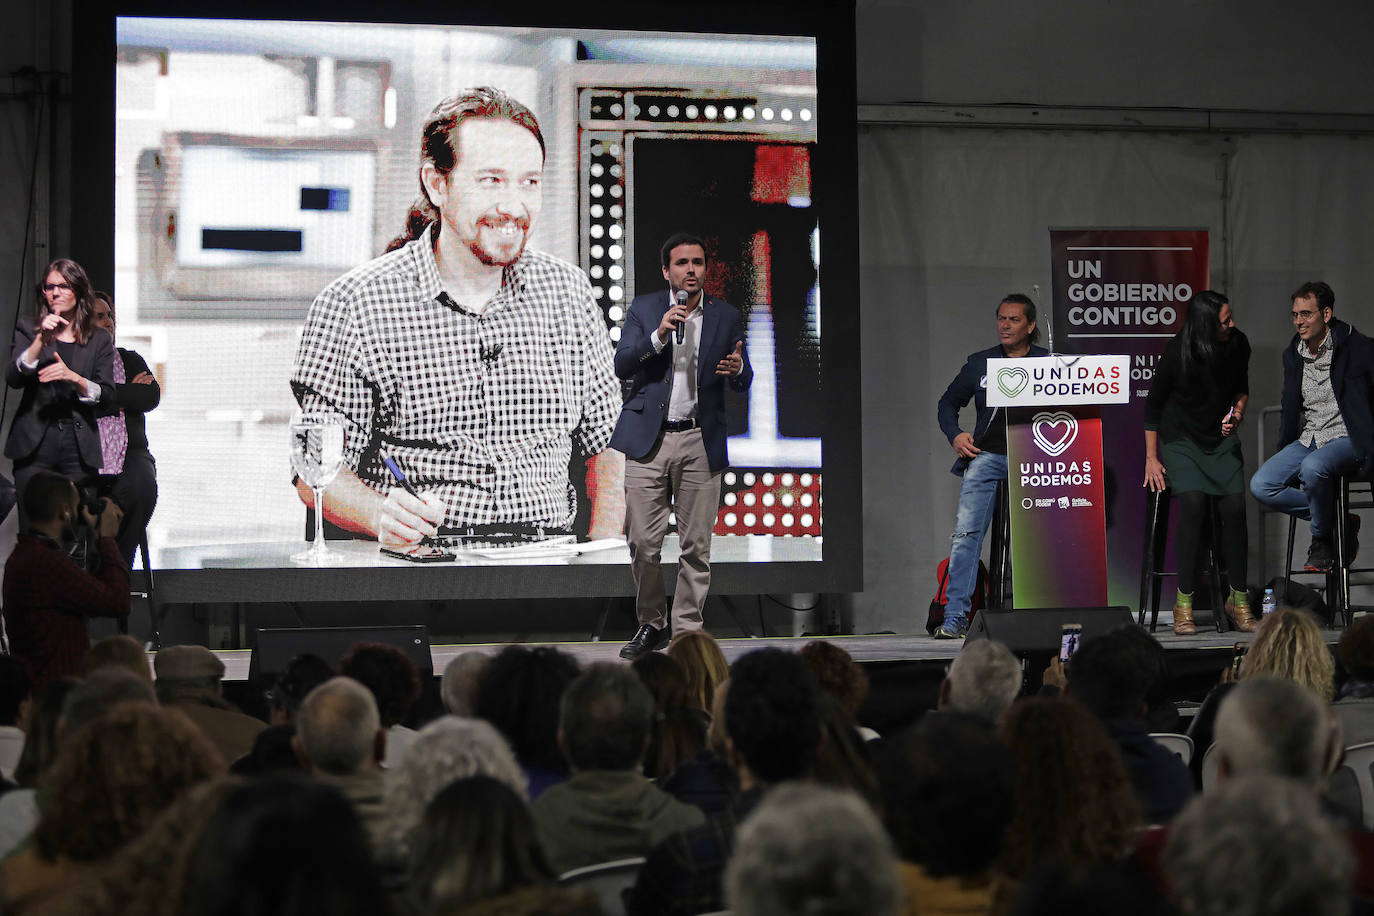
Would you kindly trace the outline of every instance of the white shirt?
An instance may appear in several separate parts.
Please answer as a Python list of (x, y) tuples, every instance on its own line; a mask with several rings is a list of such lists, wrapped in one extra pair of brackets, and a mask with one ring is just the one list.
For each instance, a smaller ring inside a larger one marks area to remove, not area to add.
[[(697, 392), (698, 362), (702, 323), (704, 290), (700, 295), (696, 306), (689, 314), (683, 325), (683, 344), (674, 346), (672, 361), (673, 367), (673, 378), (667, 417), (670, 422), (697, 417)], [(661, 352), (668, 342), (660, 342), (657, 332), (650, 335), (652, 345), (656, 352)], [(669, 289), (670, 308), (675, 304), (674, 293)], [(670, 333), (669, 338), (675, 337), (675, 333)]]

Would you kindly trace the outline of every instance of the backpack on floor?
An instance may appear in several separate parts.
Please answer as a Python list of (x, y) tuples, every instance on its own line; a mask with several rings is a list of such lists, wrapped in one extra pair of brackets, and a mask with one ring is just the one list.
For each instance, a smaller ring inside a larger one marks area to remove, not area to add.
[[(928, 634), (933, 635), (944, 621), (947, 602), (948, 567), (950, 559), (946, 558), (937, 566), (937, 593), (930, 603), (926, 627)], [(988, 579), (988, 572), (983, 562), (979, 560), (977, 578), (970, 600), (969, 623), (971, 627), (974, 616), (982, 607), (986, 599)]]

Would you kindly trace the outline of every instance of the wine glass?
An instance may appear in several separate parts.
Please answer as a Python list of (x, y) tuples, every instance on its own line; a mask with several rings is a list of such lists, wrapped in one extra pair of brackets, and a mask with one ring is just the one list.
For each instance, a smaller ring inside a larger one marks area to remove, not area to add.
[(339, 565), (345, 558), (342, 554), (327, 547), (323, 532), (322, 492), (339, 472), (343, 462), (344, 431), (341, 419), (335, 415), (324, 413), (301, 413), (293, 417), (290, 425), (291, 443), (291, 465), (298, 478), (311, 489), (314, 497), (315, 537), (310, 547), (291, 556), (291, 562), (298, 565), (321, 566)]

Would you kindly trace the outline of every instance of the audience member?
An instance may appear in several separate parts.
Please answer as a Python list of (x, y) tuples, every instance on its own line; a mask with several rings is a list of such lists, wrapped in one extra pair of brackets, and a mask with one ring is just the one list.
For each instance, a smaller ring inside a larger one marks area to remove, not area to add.
[(154, 656), (155, 686), (158, 700), (164, 705), (180, 710), (209, 738), (227, 762), (231, 762), (250, 751), (257, 736), (266, 724), (241, 712), (222, 697), (222, 679), (225, 669), (223, 662), (206, 647), (195, 645), (180, 645), (163, 648)]
[(665, 653), (651, 652), (640, 656), (632, 664), (633, 669), (653, 697), (654, 713), (648, 750), (645, 755), (643, 770), (645, 776), (661, 783), (672, 775), (682, 763), (701, 753), (706, 747), (706, 734), (710, 719), (709, 712), (687, 706), (687, 678), (680, 665)]
[(717, 686), (709, 714), (709, 724), (706, 731), (706, 746), (694, 756), (680, 763), (671, 775), (659, 780), (660, 787), (680, 801), (697, 806), (710, 818), (724, 814), (739, 791), (739, 781), (735, 770), (728, 761), (724, 731), (724, 705), (729, 683), (728, 678)]
[(445, 668), (441, 684), (441, 697), (445, 710), (448, 714), (466, 717), (475, 717), (475, 702), (480, 681), (491, 661), (491, 656), (483, 652), (469, 651), (456, 655)]
[(851, 790), (878, 810), (882, 809), (877, 777), (873, 769), (868, 746), (848, 710), (834, 697), (821, 691), (819, 699), (822, 725), (822, 735), (810, 776), (815, 782), (832, 787)]
[(820, 694), (800, 658), (781, 649), (769, 648), (749, 652), (734, 663), (724, 697), (725, 751), (737, 774), (741, 791), (723, 813), (701, 826), (671, 836), (651, 851), (633, 889), (626, 894), (627, 912), (637, 914), (691, 914), (724, 910), (723, 871), (734, 846), (736, 827), (756, 808), (768, 789), (779, 782), (805, 777), (810, 772), (821, 737)]
[(505, 739), (488, 722), (449, 716), (434, 721), (421, 730), (397, 766), (389, 772), (385, 780), (384, 806), (386, 813), (379, 859), (389, 869), (403, 871), (410, 855), (414, 833), (427, 806), (442, 789), (457, 779), (479, 775), (489, 776), (505, 784), (523, 798), (527, 793), (526, 778)]
[(83, 659), (81, 675), (84, 677), (104, 668), (120, 668), (128, 671), (149, 684), (153, 683), (153, 675), (147, 651), (137, 640), (126, 634), (115, 634), (98, 639), (86, 653)]
[(335, 672), (325, 660), (313, 653), (303, 653), (292, 658), (275, 679), (269, 693), (270, 714), (269, 725), (280, 725), (294, 723), (301, 705), (308, 694), (322, 684), (337, 676)]
[(959, 712), (976, 716), (993, 725), (997, 723), (1022, 690), (1023, 677), (1020, 662), (1005, 644), (991, 639), (980, 639), (966, 642), (951, 664), (941, 684), (937, 708), (941, 711)]
[(14, 780), (19, 787), (0, 794), (0, 858), (4, 857), (26, 838), (38, 819), (36, 787), (56, 756), (58, 724), (66, 696), (78, 682), (75, 678), (62, 678), (35, 692), (26, 720), (24, 747), (15, 769)]
[(387, 732), (385, 767), (391, 768), (396, 766), (416, 736), (416, 731), (403, 724), (421, 693), (419, 673), (406, 653), (395, 646), (377, 643), (357, 643), (340, 661), (339, 674), (352, 678), (362, 684), (373, 693), (383, 727)]
[(708, 711), (712, 709), (712, 702), (716, 689), (729, 675), (729, 668), (717, 641), (705, 630), (691, 630), (676, 634), (670, 643), (667, 654), (682, 666), (688, 681), (688, 705)]
[[(990, 912), (997, 897), (999, 882), (993, 867), (1001, 853), (1004, 835), (1013, 813), (1014, 797), (1011, 756), (983, 717), (965, 713), (948, 712), (925, 716), (916, 726), (883, 744), (879, 766), (887, 826), (902, 860), (899, 867), (905, 890), (905, 913), (909, 916), (944, 916)], [(952, 775), (971, 791), (950, 791)]]
[[(58, 473), (40, 470), (34, 473), (23, 492), (23, 506), (28, 522), (3, 568), (3, 622), (11, 653), (27, 660), (36, 688), (61, 677), (79, 674), (89, 643), (87, 617), (126, 617), (130, 611), (129, 573), (113, 536), (119, 526), (121, 511), (106, 499), (98, 519), (87, 506), (81, 506), (75, 484)], [(64, 545), (75, 541), (77, 521), (82, 521), (98, 535), (90, 560), (99, 559), (94, 573), (86, 571), (67, 555)]]
[(560, 699), (564, 690), (579, 674), (578, 664), (569, 654), (550, 647), (507, 646), (493, 658), (479, 684), (476, 697), (476, 715), (496, 727), (505, 737), (528, 778), (529, 798), (536, 799), (550, 786), (567, 778), (566, 764), (557, 742)]
[(229, 764), (229, 774), (249, 778), (255, 778), (268, 775), (300, 775), (304, 772), (293, 746), (295, 726), (291, 724), (267, 725), (257, 733), (249, 750)]
[(593, 864), (646, 855), (653, 846), (675, 832), (704, 822), (700, 809), (681, 803), (648, 781), (640, 770), (648, 744), (654, 709), (652, 697), (633, 671), (619, 664), (593, 664), (566, 688), (561, 699), (558, 740), (571, 768), (571, 778), (549, 788), (531, 804), (531, 813), (549, 862), (558, 874)]
[(874, 813), (865, 803), (850, 793), (814, 785), (791, 784), (778, 787), (741, 826), (736, 848), (726, 873), (727, 899), (735, 916), (894, 916), (900, 911), (901, 889), (891, 843)]
[(5, 860), (0, 870), (5, 913), (24, 913), (61, 896), (75, 879), (110, 857), (147, 828), (154, 818), (183, 792), (223, 771), (223, 762), (216, 751), (187, 719), (176, 712), (136, 703), (123, 703), (64, 736), (59, 754), (43, 782), (45, 802), (30, 845)]
[(1348, 677), (1341, 687), (1334, 708), (1341, 722), (1344, 742), (1346, 746), (1374, 741), (1374, 615), (1365, 615), (1356, 619), (1342, 634), (1336, 648), (1336, 656)]
[(1131, 850), (1134, 836), (1141, 824), (1141, 809), (1119, 750), (1099, 720), (1079, 704), (1065, 699), (1030, 698), (1013, 705), (1004, 718), (997, 733), (1011, 753), (1015, 796), (1012, 820), (1007, 830), (999, 867), (1004, 874), (1018, 882), (1041, 863), (1088, 864), (1119, 861)]
[(1160, 891), (1128, 863), (1100, 863), (1088, 865), (1066, 865), (1048, 864), (1037, 869), (1028, 879), (1012, 912), (1012, 916), (1100, 916), (1105, 913), (1114, 916), (1174, 916), (1175, 910)]
[[(1334, 661), (1315, 619), (1308, 613), (1298, 609), (1282, 607), (1263, 617), (1240, 666), (1238, 679), (1260, 676), (1271, 676), (1293, 681), (1311, 690), (1325, 703), (1334, 698)], [(1200, 784), (1201, 762), (1206, 750), (1213, 744), (1213, 731), (1218, 707), (1232, 687), (1228, 668), (1220, 684), (1211, 691), (1202, 703), (1189, 726), (1187, 734), (1193, 740), (1195, 751), (1192, 767), (1196, 781)]]
[(411, 899), (422, 914), (454, 913), (480, 900), (507, 895), (526, 887), (551, 884), (556, 878), (539, 843), (529, 809), (522, 797), (503, 782), (484, 775), (458, 779), (440, 792), (427, 807), (416, 831), (410, 859), (408, 886)]
[[(834, 698), (847, 715), (857, 723), (860, 709), (869, 693), (869, 682), (868, 675), (849, 653), (835, 644), (821, 640), (814, 640), (800, 650), (799, 655), (822, 692)], [(859, 727), (864, 740), (870, 740), (879, 736), (874, 730)]]
[(57, 737), (59, 752), (67, 737), (86, 724), (106, 714), (118, 704), (135, 703), (150, 706), (159, 705), (152, 684), (123, 668), (116, 667), (99, 670), (75, 684), (65, 697), (58, 724)]
[(338, 790), (350, 804), (374, 847), (380, 845), (385, 818), (383, 777), (380, 766), (385, 754), (386, 733), (381, 727), (379, 714), (373, 694), (357, 681), (346, 677), (336, 677), (314, 688), (305, 698), (296, 717), (296, 733), (291, 742), (303, 769), (312, 776)]
[(33, 692), (27, 664), (16, 656), (0, 654), (0, 779), (12, 780), (24, 746), (25, 738), (24, 728)]
[(369, 857), (367, 842), (350, 806), (331, 788), (299, 778), (275, 777), (237, 786), (228, 791), (195, 846), (187, 864), (180, 913), (190, 916), (243, 916), (247, 914), (272, 914), (276, 916), (372, 916), (388, 912), (387, 900)]
[(1174, 823), (1164, 854), (1165, 869), (1177, 892), (1180, 908), (1191, 916), (1343, 916), (1351, 909), (1347, 890), (1352, 858), (1336, 827), (1322, 815), (1311, 791), (1291, 781), (1257, 774), (1239, 778), (1218, 792), (1196, 798)]
[(1118, 748), (1148, 823), (1166, 823), (1185, 805), (1195, 790), (1189, 770), (1176, 755), (1151, 738), (1148, 722), (1149, 699), (1162, 673), (1161, 649), (1153, 638), (1132, 625), (1086, 640), (1068, 663), (1066, 696), (1080, 703), (1100, 720)]

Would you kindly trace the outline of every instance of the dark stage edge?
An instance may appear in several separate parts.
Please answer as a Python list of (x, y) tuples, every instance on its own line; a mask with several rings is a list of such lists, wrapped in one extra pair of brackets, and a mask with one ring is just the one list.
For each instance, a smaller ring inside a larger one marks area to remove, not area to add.
[[(770, 646), (797, 652), (810, 641), (820, 639), (842, 648), (861, 664), (949, 661), (957, 655), (964, 640), (937, 640), (926, 635), (884, 635), (745, 638), (721, 638), (719, 643), (728, 663), (752, 650)], [(432, 645), (431, 650), (435, 674), (440, 674), (454, 657), (471, 651), (494, 655), (508, 645), (553, 646), (572, 655), (582, 665), (600, 662), (620, 662), (619, 651), (624, 642), (605, 640), (600, 642), (580, 641)], [(1230, 650), (1236, 642), (1249, 642), (1254, 634), (1229, 631), (1220, 634), (1200, 621), (1198, 634), (1190, 637), (1176, 636), (1163, 623), (1161, 614), (1161, 625), (1153, 634), (1171, 655), (1185, 655), (1193, 652)], [(226, 666), (225, 681), (247, 681), (252, 650), (214, 650)], [(1328, 643), (1335, 644), (1342, 631), (1325, 629), (1323, 633)]]

